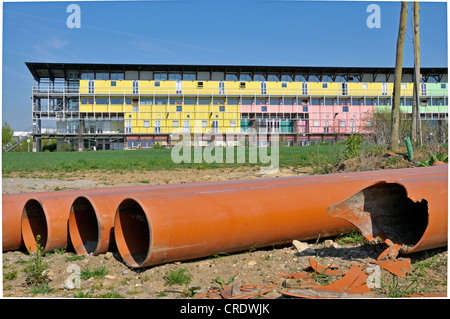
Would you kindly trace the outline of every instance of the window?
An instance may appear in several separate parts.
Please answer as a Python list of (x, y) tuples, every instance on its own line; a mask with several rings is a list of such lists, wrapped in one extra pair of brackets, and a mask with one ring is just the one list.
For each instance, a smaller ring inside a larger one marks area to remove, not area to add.
[(226, 81), (238, 81), (238, 74), (236, 73), (227, 73), (226, 76)]
[(225, 94), (225, 85), (224, 81), (220, 81), (219, 84), (219, 94)]
[(81, 80), (94, 80), (95, 78), (94, 72), (86, 71), (81, 71)]
[(96, 80), (109, 80), (109, 72), (103, 71), (100, 71), (96, 72)]
[(113, 87), (117, 86), (116, 85), (116, 81), (111, 81), (111, 84), (109, 84)]
[(235, 127), (236, 125), (236, 121), (234, 120), (230, 120), (230, 125), (231, 127)]
[(153, 103), (153, 98), (141, 98), (140, 100), (140, 104), (143, 105), (152, 105)]
[(441, 88), (444, 89), (446, 88), (446, 84), (441, 84)]
[(115, 98), (112, 97), (110, 101), (111, 104), (119, 105), (123, 105), (124, 103), (124, 99), (122, 98), (117, 98), (113, 97)]
[(89, 80), (88, 85), (88, 93), (94, 93), (94, 82), (93, 80)]
[(241, 104), (244, 105), (252, 105), (253, 103), (253, 99), (251, 98), (244, 98), (241, 100)]
[(184, 98), (184, 104), (187, 105), (195, 105), (197, 103), (197, 99), (195, 98)]
[(367, 83), (363, 83), (362, 86), (363, 89), (367, 89)]
[(181, 105), (177, 105), (176, 107), (176, 111), (178, 112), (182, 112), (182, 106)]
[(131, 133), (132, 131), (131, 125), (131, 121), (130, 120), (126, 120), (128, 121), (125, 121), (125, 133)]
[(346, 105), (344, 105), (343, 108), (343, 112), (348, 112), (349, 110), (348, 106)]
[(200, 81), (197, 83), (197, 87), (199, 88), (203, 88), (203, 83), (204, 82)]
[(281, 99), (279, 98), (271, 98), (270, 101), (270, 105), (280, 105), (280, 103)]
[(168, 76), (167, 73), (168, 72), (155, 72), (154, 77), (155, 80), (158, 81), (166, 81)]
[(172, 81), (178, 81), (182, 79), (181, 72), (169, 72), (169, 77), (168, 79)]
[(357, 106), (361, 105), (361, 99), (352, 99), (352, 105), (357, 105)]
[(239, 105), (239, 99), (237, 98), (228, 98), (227, 100), (227, 104), (230, 105)]
[(340, 121), (340, 126), (343, 127), (345, 127), (345, 121), (343, 120)]
[(316, 106), (321, 105), (321, 99), (311, 99), (311, 105), (312, 105)]
[(109, 99), (107, 98), (96, 98), (95, 101), (96, 104), (109, 104)]
[(254, 81), (266, 81), (266, 77), (265, 74), (259, 73), (255, 73), (254, 76)]
[(246, 87), (246, 83), (244, 82), (240, 82), (240, 88), (245, 88)]
[(303, 112), (308, 112), (308, 106), (303, 105), (303, 106), (302, 109), (303, 107)]
[(174, 120), (173, 123), (173, 127), (179, 127), (179, 121), (178, 120)]
[(261, 107), (262, 111), (262, 112), (266, 112), (267, 110), (267, 106), (263, 106)]
[(146, 120), (144, 122), (144, 127), (150, 127), (150, 121)]
[(208, 121), (204, 120), (202, 122), (202, 127), (207, 127), (208, 123)]
[(424, 99), (422, 100), (421, 101), (421, 106), (428, 106), (428, 100)]
[(282, 84), (282, 88), (287, 88), (287, 83), (283, 82)]
[(111, 80), (124, 80), (124, 73), (122, 72), (111, 72)]
[(211, 103), (211, 99), (209, 98), (199, 98), (198, 103), (200, 105), (210, 105)]
[(139, 85), (138, 81), (134, 80), (136, 81), (133, 81), (133, 94), (138, 94), (139, 92)]
[(155, 98), (155, 104), (158, 105), (163, 105), (167, 104), (168, 100), (167, 98)]
[(319, 121), (318, 120), (314, 120), (313, 122), (313, 126), (316, 127), (320, 126), (319, 125)]
[(195, 73), (193, 72), (184, 72), (183, 75), (183, 80), (186, 81), (195, 81), (196, 77), (195, 79)]
[(158, 81), (157, 82), (156, 81), (154, 85), (156, 86), (154, 87), (160, 87), (160, 82)]
[(155, 120), (155, 124), (154, 122), (155, 128), (155, 133), (161, 133), (161, 121), (159, 120)]
[(223, 105), (219, 105), (219, 111), (221, 112), (225, 112), (225, 106)]
[(322, 86), (323, 88), (327, 88), (327, 83), (323, 83)]
[(250, 73), (241, 73), (240, 76), (240, 81), (252, 81), (252, 77)]
[(295, 105), (295, 98), (285, 98), (283, 102), (284, 105)]

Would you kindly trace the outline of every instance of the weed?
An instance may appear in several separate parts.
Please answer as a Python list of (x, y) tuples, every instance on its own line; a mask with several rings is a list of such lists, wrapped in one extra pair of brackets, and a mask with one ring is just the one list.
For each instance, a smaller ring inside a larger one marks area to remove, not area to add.
[(393, 298), (410, 297), (411, 295), (419, 292), (418, 286), (418, 282), (414, 280), (407, 285), (403, 285), (399, 283), (397, 277), (393, 275), (392, 280), (393, 281), (388, 282), (384, 280), (381, 280), (381, 287), (388, 298)]
[(184, 285), (186, 288), (189, 283), (190, 283), (192, 279), (192, 275), (190, 274), (186, 268), (180, 268), (176, 271), (167, 271), (164, 278), (166, 281), (165, 286), (169, 285), (170, 286), (177, 284), (180, 285)]
[(448, 163), (448, 153), (430, 153), (427, 160), (422, 161), (418, 161), (417, 164), (419, 166), (432, 166), (435, 162), (440, 161), (446, 163)]
[(235, 276), (230, 277), (226, 282), (219, 276), (218, 276), (213, 280), (214, 281), (212, 282), (217, 284), (223, 289), (225, 285), (227, 285), (233, 282), (234, 282), (234, 280)]
[(82, 290), (77, 289), (74, 293), (74, 298), (93, 298), (92, 289), (86, 292), (80, 291)]
[(159, 297), (163, 297), (167, 296), (167, 293), (163, 291), (160, 292), (155, 296)]
[(366, 238), (359, 232), (355, 231), (347, 234), (341, 234), (336, 238), (336, 242), (337, 242), (342, 245), (350, 243), (355, 244), (363, 244), (367, 242)]
[(83, 267), (80, 272), (80, 278), (84, 280), (88, 279), (92, 277), (95, 279), (97, 279), (102, 278), (108, 274), (109, 270), (104, 266), (98, 267), (91, 269), (90, 268), (86, 266), (87, 267)]
[(345, 141), (345, 147), (346, 145), (345, 154), (346, 158), (348, 159), (352, 158), (357, 157), (361, 154), (361, 147), (364, 140), (363, 136), (359, 134), (351, 134)]
[(48, 264), (43, 261), (43, 255), (44, 247), (40, 245), (41, 236), (37, 234), (36, 239), (36, 251), (32, 253), (32, 256), (29, 261), (27, 265), (24, 269), (26, 276), (26, 283), (33, 286), (38, 285), (45, 285), (48, 281), (48, 273), (47, 275)]
[(106, 293), (99, 296), (99, 298), (111, 298), (118, 299), (125, 298), (113, 289), (115, 288), (110, 288), (110, 291)]
[(55, 289), (53, 287), (49, 286), (47, 282), (45, 282), (45, 283), (33, 285), (31, 290), (32, 294), (36, 294), (40, 293), (43, 294), (47, 294), (53, 292)]
[(78, 260), (83, 260), (85, 257), (85, 255), (80, 255), (70, 254), (69, 256), (65, 257), (65, 260), (69, 262), (70, 262)]
[(17, 278), (17, 275), (18, 271), (16, 270), (8, 273), (3, 273), (3, 281), (5, 281), (12, 280)]

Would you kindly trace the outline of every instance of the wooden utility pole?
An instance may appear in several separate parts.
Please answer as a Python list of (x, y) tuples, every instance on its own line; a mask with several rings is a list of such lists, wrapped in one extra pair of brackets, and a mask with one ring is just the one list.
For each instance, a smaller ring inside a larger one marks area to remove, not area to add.
[(422, 140), (420, 108), (420, 82), (421, 78), (420, 71), (420, 48), (419, 25), (419, 2), (413, 2), (413, 8), (412, 12), (413, 18), (413, 31), (414, 53), (414, 86), (413, 99), (411, 121), (411, 129), (410, 138), (413, 143), (417, 142), (419, 137), (422, 145)]
[(391, 115), (391, 132), (389, 149), (394, 152), (399, 152), (399, 142), (400, 110), (400, 100), (401, 88), (402, 70), (403, 54), (404, 42), (406, 31), (407, 18), (408, 8), (408, 2), (403, 1), (401, 4), (400, 20), (399, 27), (397, 43), (396, 57), (395, 72), (394, 82), (393, 99), (393, 103)]

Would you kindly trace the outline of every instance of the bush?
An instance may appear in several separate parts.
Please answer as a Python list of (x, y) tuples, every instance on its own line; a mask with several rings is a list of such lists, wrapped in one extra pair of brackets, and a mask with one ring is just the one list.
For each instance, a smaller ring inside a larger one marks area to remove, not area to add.
[(346, 148), (345, 153), (346, 158), (348, 159), (352, 158), (357, 157), (360, 155), (361, 151), (361, 147), (364, 140), (363, 136), (359, 134), (351, 134), (345, 141)]

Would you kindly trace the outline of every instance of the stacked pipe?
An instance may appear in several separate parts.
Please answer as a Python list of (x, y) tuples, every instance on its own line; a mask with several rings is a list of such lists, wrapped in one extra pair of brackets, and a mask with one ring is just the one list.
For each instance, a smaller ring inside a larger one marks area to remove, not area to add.
[[(336, 235), (354, 230), (361, 226), (353, 220), (339, 216), (331, 216), (327, 209), (346, 200), (352, 201), (352, 196), (376, 185), (385, 191), (381, 191), (380, 206), (386, 205), (383, 201), (394, 201), (393, 207), (404, 204), (410, 187), (414, 188), (414, 201), (425, 200), (429, 206), (417, 210), (418, 226), (415, 250), (420, 249), (420, 243), (428, 241), (422, 237), (432, 234), (434, 246), (446, 245), (447, 235), (446, 229), (435, 226), (447, 220), (447, 165), (432, 167), (282, 178), (235, 181), (80, 190), (25, 194), (3, 195), (3, 251), (19, 249), (25, 247), (31, 252), (35, 246), (36, 234), (42, 235), (44, 251), (73, 247), (78, 254), (89, 253), (98, 254), (117, 249), (126, 263), (135, 268), (146, 267), (162, 263), (203, 257), (222, 252), (231, 252), (291, 242), (294, 239), (305, 240)], [(418, 187), (435, 190), (420, 193)], [(393, 191), (397, 196), (388, 196)], [(421, 246), (426, 250), (429, 244)], [(401, 185), (398, 189), (394, 185)]]

